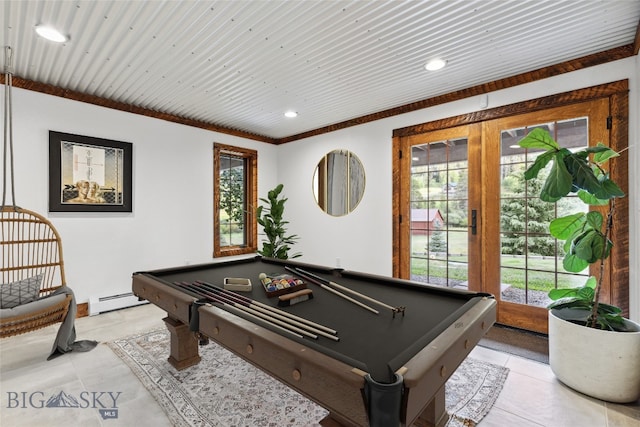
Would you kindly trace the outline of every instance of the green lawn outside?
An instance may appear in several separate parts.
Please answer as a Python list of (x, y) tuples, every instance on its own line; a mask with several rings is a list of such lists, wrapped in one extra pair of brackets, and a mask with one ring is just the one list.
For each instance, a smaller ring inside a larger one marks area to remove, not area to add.
[[(413, 236), (411, 241), (412, 251), (411, 275), (445, 278), (448, 274), (449, 279), (466, 281), (468, 276), (467, 269), (467, 234), (465, 229), (458, 229), (457, 232), (448, 233), (449, 253), (453, 254), (447, 257), (443, 254), (428, 254), (426, 248), (428, 244), (428, 236)], [(529, 257), (527, 266), (524, 256), (502, 255), (501, 260), (501, 282), (517, 288), (534, 290), (547, 291), (556, 287), (556, 277), (554, 273), (556, 266), (555, 259), (547, 257)], [(557, 274), (557, 288), (566, 288), (584, 284), (587, 275), (579, 276), (569, 274)], [(529, 270), (526, 279), (524, 270), (526, 266)], [(560, 259), (559, 266), (562, 272), (562, 263)], [(430, 263), (425, 259), (430, 256)], [(445, 267), (445, 262), (449, 265)]]
[[(468, 252), (468, 247), (467, 242), (468, 238), (467, 229), (463, 228), (451, 228), (449, 233), (445, 233), (448, 240), (449, 253), (462, 254), (466, 255)], [(412, 254), (421, 254), (427, 252), (428, 238), (427, 236), (412, 236), (411, 244), (412, 248)]]

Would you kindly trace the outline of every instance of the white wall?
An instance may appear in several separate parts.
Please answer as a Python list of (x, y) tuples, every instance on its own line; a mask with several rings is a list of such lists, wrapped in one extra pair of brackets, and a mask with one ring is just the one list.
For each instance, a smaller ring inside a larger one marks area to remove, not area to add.
[[(392, 275), (392, 152), (392, 133), (395, 129), (480, 110), (481, 100), (479, 96), (393, 117), (327, 134), (313, 137), (280, 146), (278, 154), (281, 164), (279, 170), (284, 170), (282, 163), (286, 160), (286, 173), (281, 173), (279, 179), (285, 186), (285, 192), (288, 197), (287, 216), (290, 221), (290, 231), (302, 237), (296, 249), (304, 253), (303, 260), (307, 262), (334, 266), (338, 257), (342, 268), (384, 275)], [(488, 94), (488, 109), (562, 92), (625, 79), (630, 79), (630, 145), (635, 145), (630, 151), (630, 223), (631, 317), (635, 320), (640, 319), (640, 291), (638, 285), (640, 263), (639, 238), (640, 203), (638, 199), (638, 172), (640, 165), (640, 145), (633, 142), (638, 140), (638, 124), (640, 120), (638, 109), (638, 58), (635, 57), (495, 92)], [(366, 174), (366, 189), (362, 201), (354, 212), (344, 217), (329, 217), (316, 206), (312, 191), (312, 179), (316, 164), (324, 154), (336, 148), (350, 149), (362, 160)]]
[[(52, 130), (134, 143), (134, 211), (130, 214), (47, 214), (63, 237), (68, 284), (74, 288), (79, 302), (86, 302), (89, 298), (129, 292), (134, 271), (210, 261), (212, 252), (212, 143), (216, 142), (256, 149), (259, 153), (259, 193), (261, 197), (278, 183), (285, 184), (284, 195), (289, 198), (285, 210), (290, 232), (302, 236), (296, 250), (303, 252), (303, 261), (334, 266), (338, 257), (343, 268), (385, 275), (392, 274), (392, 180), (391, 142), (394, 129), (479, 110), (481, 97), (474, 97), (278, 146), (270, 145), (19, 89), (14, 89), (14, 136), (16, 147), (16, 180), (19, 205), (46, 214), (48, 210), (48, 131)], [(638, 284), (640, 266), (639, 239), (640, 203), (638, 199), (638, 171), (640, 167), (640, 145), (636, 143), (640, 119), (638, 92), (638, 56), (623, 60), (488, 94), (489, 108), (623, 79), (630, 79), (630, 140), (633, 147), (630, 151), (630, 226), (631, 318), (640, 320), (640, 291)], [(317, 163), (324, 154), (336, 148), (349, 149), (360, 158), (366, 170), (366, 190), (361, 203), (353, 213), (343, 217), (332, 217), (323, 213), (316, 205), (312, 190), (312, 178)]]
[[(270, 173), (277, 160), (277, 146), (217, 133), (20, 89), (12, 90), (17, 205), (45, 214), (62, 235), (67, 283), (74, 289), (78, 302), (87, 302), (91, 298), (131, 292), (131, 274), (136, 271), (211, 261), (213, 250), (212, 224), (213, 212), (213, 142), (258, 149), (259, 191), (261, 195), (277, 184), (276, 176)], [(133, 213), (48, 213), (48, 134), (49, 130), (129, 142), (133, 143)]]

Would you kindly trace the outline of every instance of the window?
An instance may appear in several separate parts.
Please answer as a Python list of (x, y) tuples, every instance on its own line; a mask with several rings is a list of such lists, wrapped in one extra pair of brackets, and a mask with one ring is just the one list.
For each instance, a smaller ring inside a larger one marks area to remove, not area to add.
[(254, 212), (257, 206), (257, 151), (220, 144), (214, 144), (214, 257), (218, 257), (252, 253), (257, 251), (257, 223), (255, 219)]

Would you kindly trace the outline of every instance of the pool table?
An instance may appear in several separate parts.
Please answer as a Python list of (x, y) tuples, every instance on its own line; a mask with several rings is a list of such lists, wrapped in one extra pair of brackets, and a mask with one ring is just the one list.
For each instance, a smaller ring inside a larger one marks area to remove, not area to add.
[[(431, 286), (411, 281), (286, 260), (257, 257), (133, 273), (132, 292), (166, 311), (165, 323), (171, 334), (170, 362), (179, 370), (199, 362), (198, 344), (212, 339), (236, 354), (327, 409), (330, 415), (320, 423), (326, 426), (440, 426), (446, 422), (447, 416), (444, 406), (444, 387), (447, 380), (496, 320), (496, 300), (489, 294)], [(201, 282), (222, 286), (224, 278), (248, 278), (252, 284), (251, 292), (239, 292), (257, 303), (278, 307), (278, 298), (268, 296), (259, 279), (261, 272), (270, 276), (289, 273), (284, 267), (302, 269), (318, 278), (332, 281), (392, 307), (404, 307), (404, 313), (397, 313), (354, 296), (358, 300), (380, 312), (376, 314), (318, 286), (316, 281), (305, 280), (308, 289), (313, 291), (313, 298), (279, 309), (337, 331), (338, 341), (320, 336), (316, 339), (287, 333), (278, 327), (255, 318), (229, 306), (207, 301), (181, 284)]]

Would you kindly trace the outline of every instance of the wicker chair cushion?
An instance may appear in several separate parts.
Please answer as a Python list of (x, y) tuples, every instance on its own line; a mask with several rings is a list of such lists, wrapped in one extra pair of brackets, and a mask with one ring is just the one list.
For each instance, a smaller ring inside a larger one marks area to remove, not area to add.
[(60, 303), (66, 299), (66, 294), (59, 294), (41, 298), (35, 301), (17, 306), (9, 309), (0, 309), (0, 319), (7, 319), (19, 316), (27, 315), (42, 310)]
[(43, 273), (29, 278), (14, 282), (0, 285), (0, 309), (10, 309), (20, 305), (26, 304), (35, 300), (38, 298), (39, 291), (43, 277)]

